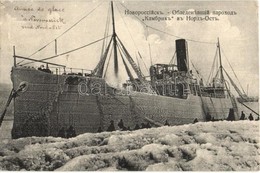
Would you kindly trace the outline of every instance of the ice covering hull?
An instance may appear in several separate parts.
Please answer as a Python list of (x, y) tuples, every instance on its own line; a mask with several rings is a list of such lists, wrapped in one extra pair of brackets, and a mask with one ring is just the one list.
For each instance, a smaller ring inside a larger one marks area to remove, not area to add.
[[(75, 128), (77, 134), (89, 132), (97, 132), (99, 127), (105, 131), (113, 119), (116, 129), (119, 129), (118, 122), (122, 119), (124, 123), (125, 127), (132, 129), (138, 124), (145, 123), (149, 122), (153, 126), (165, 125), (166, 119), (170, 125), (177, 125), (193, 123), (196, 118), (200, 121), (205, 121), (207, 112), (216, 119), (226, 119), (229, 113), (229, 109), (233, 107), (230, 98), (217, 98), (203, 97), (190, 94), (186, 99), (177, 98), (139, 92), (132, 92), (127, 94), (123, 92), (116, 91), (107, 85), (104, 79), (72, 75), (59, 75), (42, 72), (33, 68), (17, 67), (13, 67), (11, 76), (14, 89), (18, 88), (21, 83), (26, 83), (26, 89), (15, 98), (14, 105), (14, 121), (12, 133), (13, 138), (17, 138), (27, 136), (57, 136), (59, 131), (62, 127), (67, 128), (71, 125)], [(89, 85), (97, 83), (102, 85), (100, 94), (83, 94), (79, 92), (79, 85), (68, 83), (68, 78), (87, 81)]]

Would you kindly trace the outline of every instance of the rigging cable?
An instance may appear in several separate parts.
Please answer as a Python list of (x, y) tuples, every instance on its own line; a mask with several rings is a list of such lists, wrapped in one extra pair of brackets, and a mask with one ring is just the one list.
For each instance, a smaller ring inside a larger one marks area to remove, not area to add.
[(149, 71), (146, 65), (146, 64), (143, 59), (139, 51), (138, 54), (144, 65), (146, 70), (147, 70), (148, 74), (149, 72)]
[[(135, 15), (132, 15), (136, 18), (147, 27), (148, 27), (152, 29), (165, 34), (171, 36), (175, 37), (180, 39), (184, 37), (181, 37), (179, 36), (163, 31), (148, 25)], [(201, 41), (190, 39), (185, 39), (188, 41), (200, 43), (209, 44), (216, 44), (215, 42), (211, 42)], [(132, 10), (130, 10), (121, 3), (119, 4), (122, 6), (126, 9), (130, 11)]]
[(140, 66), (137, 54), (136, 53), (135, 51), (136, 62), (137, 60), (137, 65), (139, 69), (139, 71), (140, 69), (141, 71)]
[[(99, 39), (90, 43), (74, 49), (60, 54), (56, 55), (46, 58), (39, 60), (42, 61), (52, 59), (66, 54), (76, 51), (91, 45), (103, 40), (106, 38), (111, 36), (110, 34), (109, 36)], [(47, 61), (46, 63), (48, 63)]]
[(226, 59), (234, 74), (236, 78), (237, 79), (240, 86), (243, 92), (244, 95), (245, 93), (245, 92), (236, 74), (228, 59), (224, 52), (224, 51), (221, 47), (222, 52), (224, 55), (224, 56)]
[[(103, 78), (105, 78), (107, 73), (108, 68), (111, 57), (112, 57), (112, 52), (114, 51), (111, 50), (109, 55), (109, 59), (108, 59), (105, 71), (103, 75)], [(112, 50), (112, 45), (111, 48)]]
[(150, 59), (151, 67), (153, 64), (151, 52), (151, 49), (150, 44), (148, 41), (149, 51)]
[(125, 53), (126, 57), (131, 65), (133, 69), (136, 73), (139, 79), (142, 81), (144, 76), (133, 60), (131, 56), (121, 41), (117, 35), (117, 38), (119, 42), (120, 46), (122, 46), (123, 52)]
[(202, 75), (201, 76), (198, 70), (195, 66), (191, 60), (190, 61), (193, 67), (198, 75), (198, 77), (202, 79), (204, 81), (205, 81)]
[(175, 58), (176, 52), (175, 50), (174, 54), (169, 63), (169, 65), (171, 64), (175, 64), (174, 63)]
[[(150, 63), (152, 67), (153, 65), (152, 55), (151, 52), (151, 48), (149, 40), (147, 40), (147, 36), (149, 35), (149, 29), (147, 28), (146, 32), (147, 30), (147, 34), (146, 39), (148, 43), (148, 49), (149, 47), (148, 51), (149, 49), (149, 53)], [(157, 57), (157, 59), (158, 59), (158, 58)]]
[(143, 59), (142, 59), (142, 55), (141, 57), (140, 52), (136, 44), (130, 31), (128, 26), (125, 21), (120, 12), (121, 12), (119, 8), (115, 2), (115, 4), (119, 12), (120, 16), (122, 19), (124, 23), (131, 38), (133, 42), (136, 49), (137, 50), (141, 60), (142, 60), (146, 69), (148, 73), (149, 73), (148, 69)]
[(214, 66), (216, 62), (218, 50), (217, 48), (216, 50), (213, 62), (210, 73), (207, 80), (207, 83), (208, 85), (211, 79), (212, 76), (213, 78)]
[(78, 21), (69, 28), (66, 30), (61, 34), (53, 40), (48, 43), (44, 46), (30, 55), (29, 57), (30, 57), (34, 55), (39, 52), (45, 48), (53, 42), (62, 36), (69, 31), (84, 19), (87, 17), (93, 12), (100, 6), (104, 3), (102, 2), (98, 5), (92, 10), (90, 12), (84, 16)]
[[(184, 37), (177, 36), (172, 34), (158, 29), (150, 26), (148, 25), (146, 26), (152, 29), (167, 35), (171, 36), (181, 39)], [(203, 41), (199, 41), (191, 39), (189, 39), (185, 38), (185, 40), (192, 42), (194, 42), (206, 44), (217, 44), (214, 42), (209, 42)]]
[[(110, 8), (108, 8), (107, 16), (105, 29), (104, 36), (105, 38), (108, 34), (109, 30), (109, 25), (110, 19), (109, 15), (110, 11)], [(107, 47), (107, 39), (104, 39), (102, 46), (101, 54), (100, 59), (101, 59), (104, 53), (104, 48)]]
[(112, 43), (112, 38), (111, 38), (109, 43), (104, 53), (101, 57), (97, 65), (92, 72), (92, 73), (98, 75), (96, 76), (100, 76), (102, 77), (103, 72), (105, 63), (106, 61), (107, 55), (109, 51), (111, 43)]
[(122, 51), (121, 48), (117, 45), (119, 52), (121, 57), (126, 71), (128, 76), (132, 82), (133, 80), (134, 82), (134, 78), (131, 72), (124, 59), (122, 53), (123, 49)]
[(212, 82), (216, 82), (216, 80), (215, 80), (218, 75), (219, 75), (220, 69), (219, 67), (218, 70), (217, 69), (216, 74), (213, 78)]
[[(242, 96), (239, 94), (241, 94), (239, 90), (236, 89), (237, 87), (234, 82), (233, 82), (231, 78), (228, 74), (224, 68), (223, 69), (225, 73), (229, 79), (232, 85), (239, 95)], [(257, 115), (259, 116), (259, 113), (258, 113), (251, 108), (246, 105), (242, 102), (238, 102), (253, 112)]]

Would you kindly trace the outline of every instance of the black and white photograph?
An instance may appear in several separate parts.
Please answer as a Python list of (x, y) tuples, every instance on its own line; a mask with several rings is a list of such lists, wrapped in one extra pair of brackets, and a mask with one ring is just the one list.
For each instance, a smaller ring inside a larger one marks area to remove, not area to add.
[(234, 0), (222, 1), (186, 0), (182, 1), (174, 0), (113, 0), (0, 0), (0, 171), (215, 171), (260, 171), (259, 102), (259, 2), (255, 0)]

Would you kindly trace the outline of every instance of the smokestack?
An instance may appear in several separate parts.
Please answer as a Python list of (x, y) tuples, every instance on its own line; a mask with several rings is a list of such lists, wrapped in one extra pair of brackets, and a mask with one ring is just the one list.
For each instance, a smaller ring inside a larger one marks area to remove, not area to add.
[(183, 71), (188, 72), (189, 68), (187, 53), (188, 48), (187, 43), (185, 39), (179, 39), (175, 41), (176, 45), (177, 61), (177, 62), (178, 71)]

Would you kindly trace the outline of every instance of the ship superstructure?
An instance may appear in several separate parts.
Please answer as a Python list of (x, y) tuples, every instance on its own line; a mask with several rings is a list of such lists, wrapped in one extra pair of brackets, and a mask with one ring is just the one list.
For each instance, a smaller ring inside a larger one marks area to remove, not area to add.
[[(77, 134), (88, 132), (106, 131), (112, 123), (117, 130), (121, 128), (117, 126), (120, 121), (124, 121), (124, 128), (132, 130), (145, 124), (151, 126), (178, 125), (200, 121), (225, 120), (237, 120), (238, 117), (236, 101), (225, 83), (221, 61), (220, 46), (219, 41), (217, 44), (217, 50), (219, 50), (219, 58), (220, 62), (219, 73), (219, 79), (215, 78), (210, 86), (204, 84), (201, 78), (196, 78), (189, 67), (188, 44), (185, 39), (179, 39), (175, 41), (177, 64), (172, 63), (168, 64), (155, 64), (151, 65), (149, 79), (144, 75), (116, 33), (113, 9), (113, 3), (111, 3), (112, 15), (113, 32), (106, 47), (103, 52), (99, 62), (93, 70), (87, 71), (83, 69), (75, 73), (72, 68), (68, 69), (63, 65), (48, 62), (48, 60), (68, 53), (68, 52), (57, 54), (51, 57), (40, 60), (19, 56), (14, 53), (14, 63), (11, 76), (14, 90), (19, 91), (14, 100), (14, 123), (12, 133), (13, 138), (29, 136), (59, 136), (59, 131), (63, 128), (73, 127)], [(108, 84), (104, 76), (110, 51), (113, 51), (115, 76), (117, 76), (118, 70), (118, 58), (121, 58), (129, 79), (120, 87), (114, 87)], [(44, 64), (45, 66), (37, 69), (28, 67), (28, 65), (15, 62), (19, 59), (27, 60)], [(50, 70), (49, 66), (55, 67), (55, 70)], [(84, 47), (83, 46), (72, 51), (75, 51)]]

